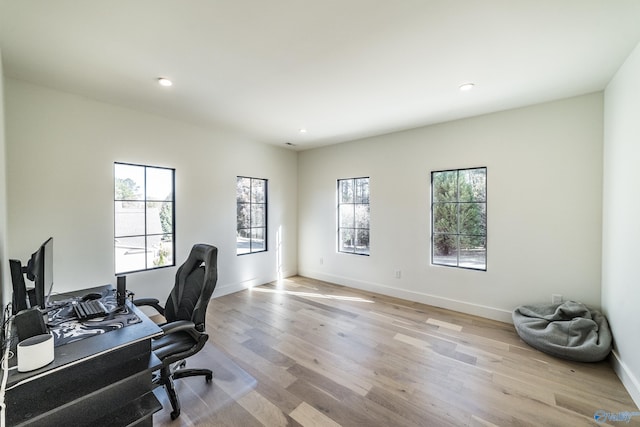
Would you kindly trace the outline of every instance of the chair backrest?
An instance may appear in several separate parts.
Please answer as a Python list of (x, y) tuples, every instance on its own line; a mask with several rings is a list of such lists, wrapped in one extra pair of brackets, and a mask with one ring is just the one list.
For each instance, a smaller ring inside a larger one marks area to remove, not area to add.
[(188, 320), (193, 322), (199, 331), (204, 331), (207, 306), (217, 283), (217, 247), (205, 244), (195, 244), (192, 249), (187, 259), (179, 268), (176, 274), (175, 283), (165, 305), (165, 317), (168, 322), (179, 320)]

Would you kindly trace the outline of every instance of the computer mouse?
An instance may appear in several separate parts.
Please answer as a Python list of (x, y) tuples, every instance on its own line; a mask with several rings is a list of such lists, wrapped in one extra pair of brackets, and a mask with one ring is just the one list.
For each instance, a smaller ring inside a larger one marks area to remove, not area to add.
[(86, 301), (99, 299), (102, 298), (102, 294), (98, 293), (88, 293), (82, 297), (82, 301)]

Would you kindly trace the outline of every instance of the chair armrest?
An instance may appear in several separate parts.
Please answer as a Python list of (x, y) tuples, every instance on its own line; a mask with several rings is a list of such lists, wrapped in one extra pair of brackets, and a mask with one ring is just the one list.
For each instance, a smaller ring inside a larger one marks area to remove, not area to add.
[(173, 333), (184, 332), (188, 333), (195, 340), (202, 345), (207, 342), (209, 337), (207, 333), (202, 331), (198, 331), (195, 324), (193, 322), (185, 320), (180, 320), (172, 322), (163, 324), (158, 326), (162, 329), (163, 333), (158, 339), (162, 338), (163, 336), (167, 336)]
[(191, 332), (195, 331), (195, 325), (193, 322), (185, 320), (180, 320), (160, 325), (160, 327), (163, 331), (165, 335), (182, 331)]
[(159, 300), (154, 298), (139, 298), (141, 299), (136, 299), (132, 301), (135, 306), (150, 306), (154, 308), (158, 313), (164, 316), (164, 308), (159, 305)]

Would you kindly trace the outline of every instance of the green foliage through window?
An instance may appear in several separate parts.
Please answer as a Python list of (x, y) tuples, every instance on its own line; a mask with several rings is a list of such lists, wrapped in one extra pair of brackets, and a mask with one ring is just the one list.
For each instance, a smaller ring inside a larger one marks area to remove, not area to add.
[(486, 270), (487, 207), (486, 186), (487, 168), (480, 168), (431, 172), (432, 201), (431, 205), (432, 223), (432, 264), (482, 270)]

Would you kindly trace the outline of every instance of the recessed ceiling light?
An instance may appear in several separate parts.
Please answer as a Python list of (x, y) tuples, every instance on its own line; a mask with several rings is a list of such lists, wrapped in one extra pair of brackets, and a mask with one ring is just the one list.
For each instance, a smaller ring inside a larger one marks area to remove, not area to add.
[(299, 133), (303, 134), (306, 133), (307, 133), (307, 129), (303, 128), (301, 128), (300, 130), (299, 128)]
[(475, 84), (470, 82), (469, 83), (465, 83), (459, 86), (459, 90), (462, 91), (468, 91), (472, 90), (475, 86)]
[(285, 142), (285, 145), (290, 146), (297, 146), (293, 143), (289, 142)]
[(158, 82), (161, 86), (168, 87), (173, 85), (172, 81), (167, 78), (161, 77), (158, 78)]

